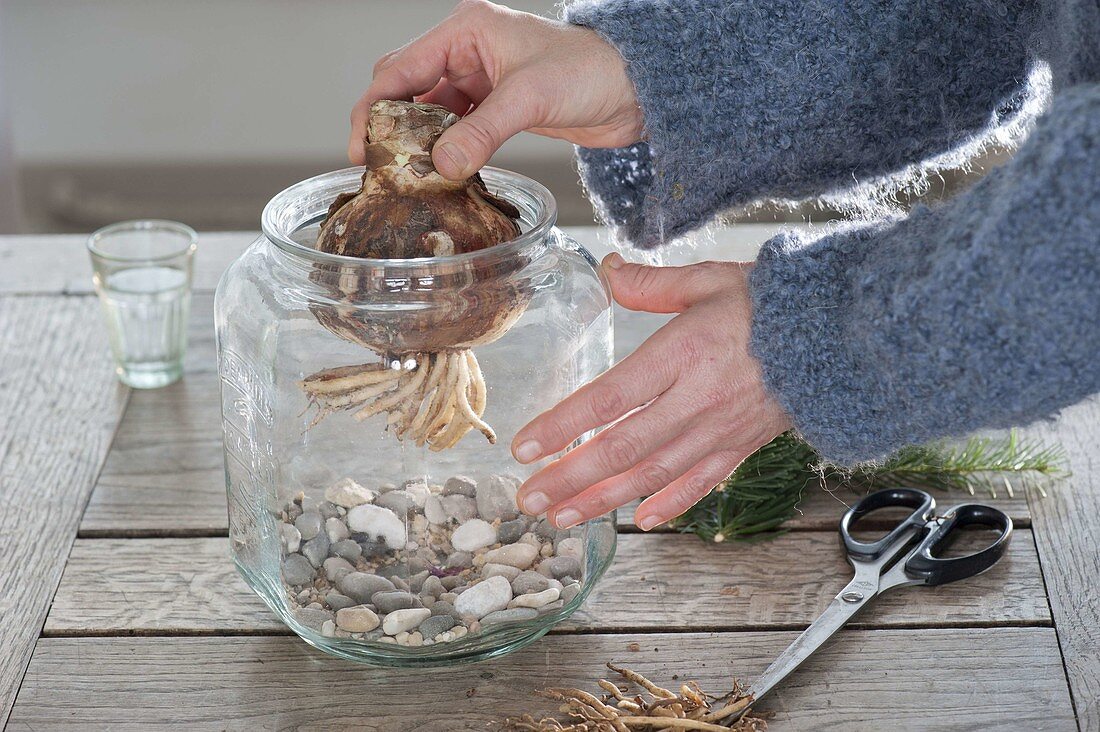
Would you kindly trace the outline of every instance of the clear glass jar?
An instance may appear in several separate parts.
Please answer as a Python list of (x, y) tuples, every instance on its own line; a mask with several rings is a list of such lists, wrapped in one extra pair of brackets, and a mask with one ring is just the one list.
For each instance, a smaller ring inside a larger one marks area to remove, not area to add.
[[(555, 202), (544, 186), (511, 172), (486, 168), (482, 174), (489, 189), (521, 210), (521, 235), (512, 241), (472, 253), (424, 259), (370, 260), (323, 254), (312, 247), (329, 204), (340, 193), (357, 190), (362, 169), (345, 169), (303, 181), (276, 195), (263, 211), (262, 236), (227, 270), (216, 292), (216, 316), (231, 546), (234, 559), (246, 581), (291, 629), (315, 647), (348, 659), (387, 665), (428, 665), (478, 660), (508, 652), (533, 641), (577, 609), (611, 561), (616, 543), (613, 515), (562, 532), (516, 511), (515, 488), (540, 465), (521, 466), (510, 456), (509, 442), (521, 426), (611, 366), (612, 324), (608, 290), (591, 255), (555, 228)], [(361, 378), (410, 378), (448, 357), (467, 359), (467, 349), (476, 355), (458, 371), (483, 375), (482, 418), (495, 433), (495, 444), (474, 428), (444, 450), (395, 436), (395, 412), (320, 411), (309, 390), (342, 367), (358, 367)]]

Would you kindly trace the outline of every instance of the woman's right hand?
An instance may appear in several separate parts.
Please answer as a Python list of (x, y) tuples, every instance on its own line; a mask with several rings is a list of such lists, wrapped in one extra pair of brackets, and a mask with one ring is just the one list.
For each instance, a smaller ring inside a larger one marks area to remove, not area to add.
[(642, 138), (643, 118), (623, 60), (617, 50), (592, 30), (514, 10), (482, 0), (463, 0), (447, 19), (412, 42), (382, 57), (375, 66), (372, 84), (353, 109), (349, 157), (354, 164), (364, 164), (364, 137), (371, 103), (380, 99), (415, 99), (444, 105), (464, 118), (446, 130), (433, 148), (433, 161), (439, 173), (451, 179), (464, 179), (479, 170), (508, 138), (524, 130), (569, 141), (586, 147), (622, 147)]

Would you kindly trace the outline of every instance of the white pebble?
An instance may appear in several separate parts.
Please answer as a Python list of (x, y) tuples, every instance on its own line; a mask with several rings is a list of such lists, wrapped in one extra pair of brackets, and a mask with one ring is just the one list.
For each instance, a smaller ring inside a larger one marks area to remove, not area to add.
[(387, 634), (396, 636), (399, 632), (411, 630), (417, 626), (431, 615), (431, 610), (424, 608), (410, 608), (395, 610), (387, 614), (382, 623), (383, 630)]
[(451, 633), (452, 639), (456, 639), (460, 638), (464, 636), (468, 633), (468, 629), (465, 626), (459, 625), (447, 632)]
[(326, 520), (325, 525), (325, 530), (331, 542), (334, 543), (348, 538), (350, 534), (349, 530), (343, 520), (334, 517)]
[(493, 611), (505, 609), (512, 598), (512, 592), (510, 581), (501, 575), (487, 578), (475, 585), (467, 587), (458, 597), (454, 604), (456, 612), (461, 616), (472, 616), (479, 619)]
[(481, 577), (486, 578), (497, 576), (503, 576), (510, 582), (518, 577), (522, 571), (520, 568), (504, 564), (487, 563), (481, 569)]
[(365, 533), (372, 537), (381, 537), (390, 549), (400, 549), (405, 546), (407, 539), (405, 523), (398, 516), (388, 509), (369, 504), (363, 504), (355, 507), (348, 511), (347, 520), (349, 528), (353, 531)]
[(486, 564), (503, 564), (522, 569), (530, 567), (539, 553), (539, 548), (525, 543), (516, 543), (494, 549), (485, 553), (484, 557)]
[(350, 508), (364, 504), (372, 503), (376, 497), (375, 493), (349, 478), (345, 478), (325, 490), (325, 499), (339, 506)]
[(280, 531), (282, 542), (287, 554), (293, 554), (299, 550), (301, 542), (301, 535), (298, 529), (291, 524), (282, 523), (280, 527)]
[(457, 527), (451, 537), (451, 542), (454, 548), (459, 551), (471, 551), (488, 546), (496, 542), (497, 536), (497, 530), (491, 524), (481, 519), (472, 519)]
[(362, 633), (376, 629), (379, 625), (380, 621), (376, 613), (366, 606), (360, 605), (338, 610), (336, 614), (336, 625), (347, 632)]
[(553, 587), (540, 592), (527, 594), (516, 597), (508, 604), (508, 608), (539, 608), (558, 599), (560, 595), (560, 591)]

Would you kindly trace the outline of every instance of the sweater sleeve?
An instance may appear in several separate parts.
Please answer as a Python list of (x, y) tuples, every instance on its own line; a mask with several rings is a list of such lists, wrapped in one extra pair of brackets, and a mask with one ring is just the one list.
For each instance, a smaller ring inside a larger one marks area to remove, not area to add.
[(683, 235), (723, 209), (766, 199), (799, 199), (845, 188), (857, 181), (883, 177), (909, 164), (956, 147), (1016, 116), (1027, 94), (1028, 40), (1034, 12), (1029, 1), (909, 0), (905, 2), (800, 0), (582, 0), (567, 6), (565, 20), (594, 29), (617, 48), (625, 59), (645, 120), (646, 141), (621, 149), (578, 149), (578, 163), (587, 189), (602, 217), (635, 244), (648, 249)]
[(879, 458), (906, 444), (983, 428), (1025, 424), (1100, 391), (1100, 171), (1100, 85), (1079, 85), (1059, 94), (1015, 158), (948, 203), (918, 210), (894, 224), (838, 230), (815, 240), (784, 234), (765, 244), (751, 278), (754, 309), (752, 348), (763, 365), (766, 384), (792, 416), (797, 429), (829, 459), (844, 464)]

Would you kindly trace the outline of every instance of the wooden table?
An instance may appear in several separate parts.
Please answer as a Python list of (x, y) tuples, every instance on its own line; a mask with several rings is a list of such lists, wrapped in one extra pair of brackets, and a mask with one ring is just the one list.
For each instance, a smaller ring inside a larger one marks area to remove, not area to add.
[[(255, 236), (237, 233), (201, 236), (186, 379), (161, 391), (128, 391), (114, 381), (81, 237), (0, 237), (0, 699), (0, 724), (11, 730), (286, 729), (475, 730), (506, 714), (551, 709), (531, 691), (550, 685), (592, 686), (611, 659), (662, 679), (697, 679), (707, 690), (726, 690), (732, 677), (753, 678), (821, 609), (849, 577), (833, 528), (844, 504), (821, 492), (808, 496), (791, 532), (769, 542), (713, 545), (672, 533), (637, 534), (621, 510), (618, 557), (587, 608), (541, 641), (504, 659), (451, 669), (396, 671), (359, 666), (320, 654), (287, 632), (238, 578), (229, 560), (212, 321), (212, 291), (222, 270)], [(781, 687), (766, 705), (776, 713), (771, 729), (1100, 729), (1100, 464), (1096, 456), (1100, 406), (1095, 400), (1068, 410), (1057, 422), (1031, 430), (1068, 448), (1074, 476), (1039, 495), (998, 498), (1020, 527), (1006, 560), (975, 580), (939, 589), (913, 589), (885, 597)], [(719, 232), (693, 256), (744, 257), (774, 229), (748, 225)], [(662, 318), (618, 313), (617, 343), (620, 356), (636, 345)], [(571, 231), (599, 255), (608, 248), (595, 228)]]

